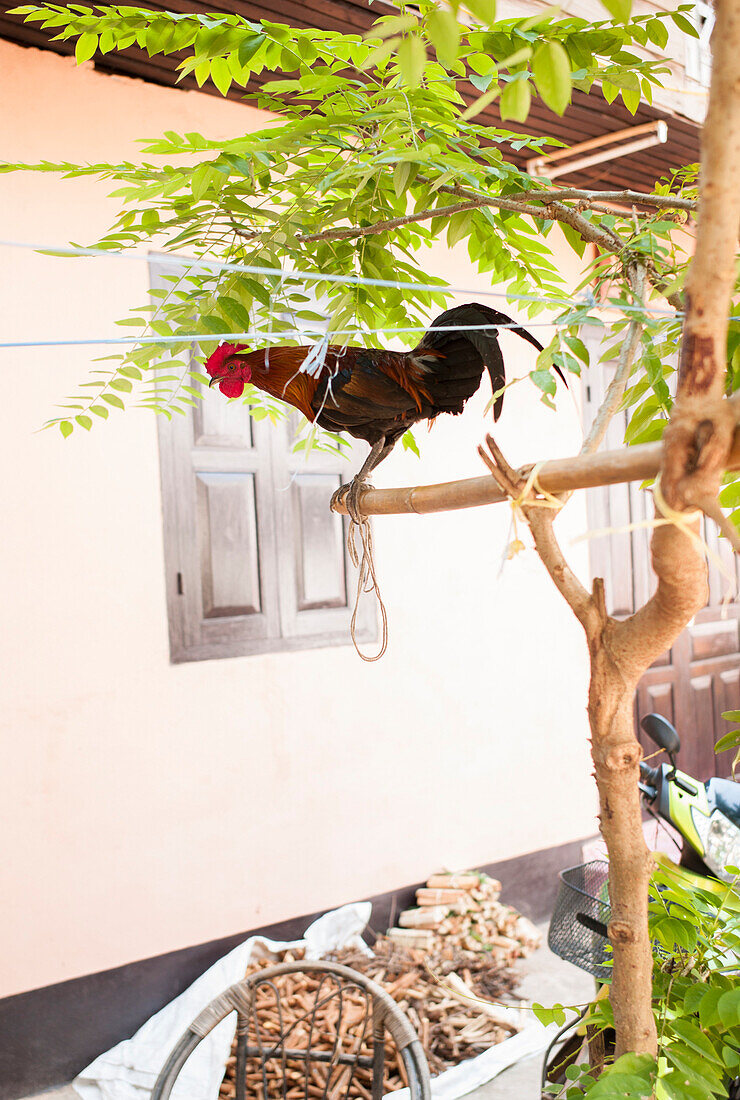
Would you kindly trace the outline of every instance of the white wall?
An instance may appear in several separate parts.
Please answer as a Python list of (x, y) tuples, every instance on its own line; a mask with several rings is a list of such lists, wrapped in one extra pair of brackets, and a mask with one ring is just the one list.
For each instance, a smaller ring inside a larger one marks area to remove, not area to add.
[[(595, 801), (587, 749), (585, 644), (531, 551), (500, 568), (511, 513), (503, 506), (428, 517), (385, 518), (376, 523), (378, 565), (390, 621), (390, 650), (380, 663), (366, 666), (348, 647), (171, 666), (168, 657), (156, 424), (148, 412), (121, 413), (68, 440), (37, 429), (84, 377), (96, 349), (0, 350), (2, 438), (6, 455), (3, 481), (1, 708), (3, 726), (0, 997), (414, 882), (440, 866), (472, 866), (593, 834)], [(137, 155), (133, 139), (171, 128), (227, 136), (257, 125), (260, 114), (242, 105), (76, 69), (70, 60), (0, 42), (2, 154), (7, 159), (117, 160)], [(55, 259), (5, 248), (0, 250), (0, 327), (5, 339), (78, 337), (110, 334), (128, 306), (147, 299), (146, 264)], [(30, 175), (0, 175), (0, 237), (40, 241), (94, 241), (115, 211), (102, 184)], [(424, 459), (397, 453), (377, 472), (376, 485), (445, 480), (483, 472), (474, 448), (484, 430), (482, 394), (458, 417), (419, 433)], [(528, 383), (510, 390), (497, 436), (513, 462), (573, 453), (580, 441), (577, 409), (566, 395), (556, 416), (540, 405)], [(484, 286), (460, 250), (437, 249), (430, 267), (466, 284)], [(586, 526), (583, 502), (575, 498), (559, 522), (565, 543)], [(506, 360), (523, 374), (532, 366), (531, 348), (506, 334)], [(571, 556), (585, 574), (587, 549), (580, 543)]]

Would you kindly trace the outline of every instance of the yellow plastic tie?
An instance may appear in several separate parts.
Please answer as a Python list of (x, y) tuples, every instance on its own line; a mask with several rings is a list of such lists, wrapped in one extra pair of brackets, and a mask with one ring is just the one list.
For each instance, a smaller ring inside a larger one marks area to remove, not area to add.
[[(519, 516), (524, 516), (524, 506), (534, 506), (550, 508), (559, 510), (563, 506), (563, 502), (540, 486), (538, 478), (540, 470), (545, 463), (541, 461), (533, 466), (529, 474), (520, 494), (510, 500), (514, 538), (509, 544), (506, 553), (506, 559), (510, 560), (526, 548), (524, 542), (519, 538), (517, 520)], [(533, 492), (545, 499), (538, 499), (532, 496)]]
[(660, 513), (660, 517), (633, 522), (619, 527), (607, 527), (589, 531), (570, 540), (572, 545), (582, 541), (609, 535), (628, 533), (642, 529), (653, 529), (660, 526), (673, 525), (683, 532), (692, 542), (699, 552), (714, 564), (723, 577), (728, 581), (729, 587), (722, 601), (723, 613), (726, 613), (726, 607), (736, 593), (736, 579), (722, 560), (695, 529), (692, 525), (702, 518), (703, 512), (699, 509), (693, 509), (681, 512), (671, 507), (664, 498), (660, 486), (660, 475), (655, 480), (652, 491), (656, 508)]

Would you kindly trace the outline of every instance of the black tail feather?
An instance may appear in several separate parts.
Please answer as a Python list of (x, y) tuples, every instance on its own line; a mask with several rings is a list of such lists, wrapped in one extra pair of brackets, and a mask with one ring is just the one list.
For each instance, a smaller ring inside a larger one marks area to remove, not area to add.
[[(424, 349), (436, 349), (452, 351), (450, 344), (464, 340), (478, 352), (489, 373), (494, 394), (502, 390), (506, 382), (504, 361), (498, 341), (498, 327), (504, 325), (539, 351), (543, 351), (543, 345), (527, 329), (513, 323), (513, 319), (504, 313), (483, 304), (472, 302), (448, 310), (434, 320), (431, 327), (432, 331), (427, 331), (414, 352), (418, 353)], [(491, 323), (491, 329), (476, 327), (466, 331), (456, 331), (449, 334), (438, 330), (450, 327), (458, 328), (465, 325), (480, 326)], [(502, 409), (504, 393), (500, 392), (494, 403), (494, 420), (498, 419)], [(562, 380), (567, 386), (567, 380), (560, 365), (554, 361), (553, 366)]]

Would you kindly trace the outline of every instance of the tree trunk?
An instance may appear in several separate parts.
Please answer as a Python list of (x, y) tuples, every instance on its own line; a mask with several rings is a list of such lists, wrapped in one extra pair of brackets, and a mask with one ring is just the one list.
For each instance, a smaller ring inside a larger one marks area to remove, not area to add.
[[(638, 787), (641, 752), (634, 728), (634, 693), (641, 675), (669, 647), (707, 600), (707, 570), (698, 535), (701, 510), (716, 520), (738, 550), (740, 539), (720, 511), (718, 493), (731, 448), (736, 422), (735, 402), (724, 401), (727, 322), (735, 280), (735, 261), (740, 209), (740, 0), (715, 0), (716, 20), (712, 41), (713, 71), (708, 113), (703, 132), (697, 246), (686, 287), (687, 305), (677, 399), (664, 439), (660, 477), (653, 490), (660, 522), (651, 541), (652, 562), (658, 583), (654, 596), (628, 620), (616, 621), (607, 614), (602, 580), (597, 580), (590, 594), (569, 568), (553, 531), (553, 498), (508, 465), (492, 437), (486, 437), (490, 454), (478, 448), (500, 489), (524, 512), (539, 554), (552, 579), (585, 629), (591, 660), (589, 707), (593, 758), (599, 794), (601, 830), (608, 850), (611, 911), (609, 934), (615, 956), (610, 997), (616, 1027), (616, 1056), (629, 1051), (657, 1056), (658, 1041), (652, 1007), (652, 955), (647, 918), (651, 860), (643, 837)], [(626, 382), (637, 334), (634, 320), (624, 344), (620, 368)], [(616, 400), (598, 416), (587, 445), (597, 447)], [(642, 297), (635, 266), (629, 279), (636, 298)]]
[[(641, 749), (635, 737), (633, 701), (636, 683), (627, 678), (613, 656), (610, 641), (615, 623), (602, 613), (601, 626), (589, 638), (591, 665), (588, 712), (592, 738), (592, 753), (599, 796), (600, 828), (609, 856), (609, 888), (611, 911), (608, 932), (613, 951), (613, 977), (610, 995), (617, 1038), (617, 1056), (625, 1051), (657, 1053), (657, 1035), (650, 996), (635, 997), (633, 993), (652, 989), (652, 951), (647, 928), (648, 883), (652, 861), (643, 836), (638, 786)], [(603, 582), (598, 581), (594, 591), (603, 609)]]
[(652, 1008), (652, 953), (646, 925), (650, 861), (642, 833), (638, 786), (641, 751), (634, 732), (633, 693), (642, 674), (672, 643), (707, 599), (706, 562), (690, 532), (699, 533), (698, 521), (687, 516), (686, 509), (699, 508), (718, 519), (737, 547), (737, 537), (723, 522), (717, 499), (736, 424), (732, 404), (724, 400), (727, 322), (735, 279), (735, 261), (740, 209), (740, 0), (716, 0), (716, 23), (712, 41), (713, 72), (708, 113), (702, 136), (702, 164), (696, 250), (686, 287), (687, 308), (676, 405), (665, 435), (660, 487), (655, 493), (658, 512), (671, 522), (654, 530), (651, 555), (659, 586), (650, 601), (627, 621), (617, 622), (606, 614), (602, 582), (597, 581), (590, 597), (570, 573), (552, 532), (552, 514), (534, 506), (527, 512), (539, 554), (586, 629), (591, 658), (589, 713), (603, 835), (609, 852), (611, 917), (609, 933), (614, 952), (613, 980), (610, 995), (617, 1035), (616, 1056), (628, 1051), (657, 1054), (657, 1038)]
[[(584, 629), (589, 647), (591, 670), (588, 711), (592, 737), (592, 751), (600, 802), (600, 824), (609, 857), (609, 889), (612, 914), (609, 925), (614, 961), (610, 999), (615, 1021), (617, 1056), (628, 1051), (657, 1055), (657, 1034), (652, 1008), (652, 952), (647, 923), (648, 889), (652, 861), (643, 836), (638, 784), (642, 751), (635, 734), (633, 705), (636, 686), (643, 673), (672, 643), (707, 599), (706, 563), (695, 542), (681, 527), (673, 524), (657, 527), (652, 540), (653, 567), (658, 578), (657, 590), (648, 603), (627, 620), (617, 621), (606, 613), (603, 580), (597, 579), (590, 594), (570, 569), (553, 531), (554, 512), (549, 502), (531, 498), (522, 505), (538, 554)], [(509, 467), (491, 436), (487, 440), (493, 460), (480, 450), (498, 484), (513, 500), (521, 500), (527, 483)]]

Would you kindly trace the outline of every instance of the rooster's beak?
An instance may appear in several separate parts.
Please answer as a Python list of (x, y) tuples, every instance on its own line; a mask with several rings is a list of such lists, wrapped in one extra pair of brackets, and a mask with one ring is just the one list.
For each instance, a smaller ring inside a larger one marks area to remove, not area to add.
[(216, 376), (212, 376), (208, 384), (208, 388), (212, 388), (214, 384), (215, 384), (222, 380)]

